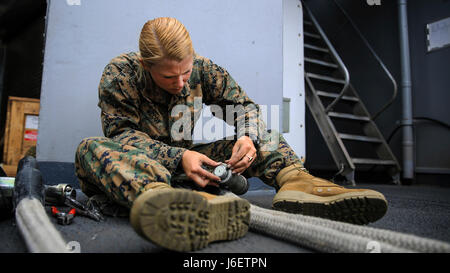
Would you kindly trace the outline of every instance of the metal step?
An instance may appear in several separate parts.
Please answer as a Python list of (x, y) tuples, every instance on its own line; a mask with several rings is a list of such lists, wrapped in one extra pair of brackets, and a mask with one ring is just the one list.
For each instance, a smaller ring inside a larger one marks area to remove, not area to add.
[(353, 120), (362, 121), (367, 121), (367, 122), (371, 120), (369, 117), (365, 116), (360, 116), (351, 114), (343, 113), (334, 112), (330, 112), (329, 111), (328, 116), (337, 118)]
[(338, 64), (337, 66), (336, 64), (323, 61), (316, 59), (304, 57), (304, 61), (310, 63), (312, 63), (333, 68), (338, 68)]
[(342, 84), (344, 84), (346, 83), (345, 80), (340, 79), (326, 76), (312, 73), (306, 73), (304, 74), (310, 78), (326, 81), (331, 82)]
[(316, 39), (321, 39), (321, 36), (320, 35), (308, 32), (304, 32), (304, 36), (310, 37)]
[[(305, 82), (305, 100), (312, 115), (319, 128), (339, 170), (338, 174), (344, 176), (347, 182), (355, 185), (355, 170), (364, 169), (364, 165), (380, 165), (384, 167), (395, 183), (400, 184), (399, 179), (400, 167), (394, 155), (385, 141), (383, 136), (371, 118), (367, 110), (351, 84), (343, 79), (349, 77), (347, 69), (323, 30), (307, 6), (306, 1), (302, 1), (304, 14), (304, 36), (306, 40), (304, 44)], [(348, 111), (330, 110), (324, 106), (324, 102), (337, 99), (342, 94), (338, 103), (347, 103), (346, 107), (351, 107), (353, 111)], [(354, 127), (361, 127), (361, 132), (356, 134), (339, 133), (335, 127), (345, 120), (347, 125)], [(361, 158), (352, 157), (349, 152), (368, 147), (376, 153), (372, 156), (368, 155), (361, 155)], [(342, 73), (336, 74), (337, 70)]]
[(393, 160), (372, 159), (369, 158), (352, 158), (352, 160), (354, 164), (367, 165), (396, 165), (396, 162)]
[(357, 141), (366, 142), (377, 143), (381, 143), (383, 142), (379, 139), (375, 137), (371, 137), (359, 135), (347, 134), (339, 133), (338, 135), (341, 139)]
[[(340, 94), (327, 92), (323, 91), (318, 91), (320, 90), (316, 91), (317, 95), (324, 97), (331, 98), (337, 98), (339, 95)], [(346, 96), (345, 95), (341, 97), (341, 101), (342, 100), (353, 102), (357, 102), (360, 100), (356, 97), (348, 96)]]
[(316, 46), (309, 44), (304, 44), (304, 48), (308, 48), (309, 49), (318, 51), (326, 53), (329, 53), (329, 50), (326, 48)]

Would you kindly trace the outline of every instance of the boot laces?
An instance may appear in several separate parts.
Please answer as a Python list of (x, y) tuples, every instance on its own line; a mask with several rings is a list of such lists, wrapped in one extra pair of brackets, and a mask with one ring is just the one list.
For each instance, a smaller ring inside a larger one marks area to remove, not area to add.
[(303, 172), (305, 172), (309, 174), (310, 174), (308, 170), (306, 168), (302, 167), (296, 167), (294, 168), (300, 172), (298, 173)]

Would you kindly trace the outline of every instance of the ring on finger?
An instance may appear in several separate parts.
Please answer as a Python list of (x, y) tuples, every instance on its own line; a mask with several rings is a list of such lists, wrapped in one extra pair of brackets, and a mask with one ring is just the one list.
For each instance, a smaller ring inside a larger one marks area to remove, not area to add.
[(248, 155), (246, 155), (248, 158), (250, 163), (253, 159), (254, 158)]

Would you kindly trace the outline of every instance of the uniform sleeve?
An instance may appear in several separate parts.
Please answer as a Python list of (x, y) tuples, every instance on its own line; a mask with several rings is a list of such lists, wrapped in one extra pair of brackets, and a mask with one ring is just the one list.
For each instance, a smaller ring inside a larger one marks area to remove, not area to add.
[(140, 129), (140, 113), (137, 108), (138, 103), (136, 99), (131, 96), (129, 92), (132, 88), (130, 84), (130, 80), (120, 68), (115, 65), (110, 63), (105, 68), (99, 86), (99, 101), (98, 105), (101, 109), (101, 117), (103, 133), (106, 137), (111, 138), (122, 143), (146, 150), (147, 154), (153, 159), (159, 162), (171, 172), (175, 171), (181, 161), (182, 155), (186, 149), (177, 147), (173, 147), (159, 141), (153, 139)]
[(206, 105), (218, 105), (222, 110), (223, 115), (221, 118), (228, 124), (235, 127), (237, 138), (239, 138), (244, 135), (247, 135), (254, 140), (260, 137), (260, 133), (265, 130), (265, 125), (263, 121), (259, 119), (258, 115), (260, 107), (252, 101), (226, 70), (214, 63), (208, 59), (204, 58), (202, 65), (202, 81), (203, 89), (207, 92), (204, 92), (205, 102)]

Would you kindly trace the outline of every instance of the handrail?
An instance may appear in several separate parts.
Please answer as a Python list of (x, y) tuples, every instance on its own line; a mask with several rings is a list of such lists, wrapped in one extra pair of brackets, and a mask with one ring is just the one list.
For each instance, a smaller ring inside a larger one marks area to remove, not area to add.
[(307, 12), (310, 18), (317, 29), (322, 38), (325, 42), (330, 50), (331, 53), (336, 62), (339, 64), (339, 68), (344, 75), (344, 77), (345, 83), (343, 88), (339, 95), (334, 99), (332, 103), (329, 104), (325, 110), (325, 111), (328, 115), (328, 112), (332, 110), (332, 108), (343, 96), (345, 92), (348, 88), (350, 84), (350, 78), (349, 73), (346, 67), (336, 51), (322, 29), (321, 28), (317, 21), (309, 9), (306, 5), (305, 1), (302, 1), (303, 6)]
[(336, 5), (346, 17), (347, 19), (356, 31), (368, 48), (369, 50), (378, 62), (392, 82), (394, 91), (393, 92), (392, 98), (375, 114), (371, 117), (373, 121), (392, 104), (396, 97), (398, 92), (397, 88), (398, 90), (397, 84), (395, 80), (392, 75), (376, 53), (375, 52), (366, 39), (357, 27), (356, 25), (342, 6), (335, 0), (333, 0)]

